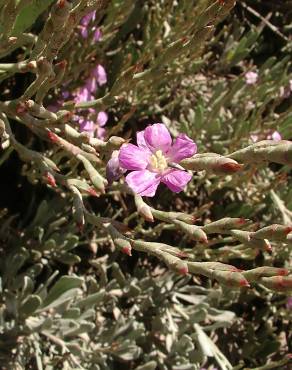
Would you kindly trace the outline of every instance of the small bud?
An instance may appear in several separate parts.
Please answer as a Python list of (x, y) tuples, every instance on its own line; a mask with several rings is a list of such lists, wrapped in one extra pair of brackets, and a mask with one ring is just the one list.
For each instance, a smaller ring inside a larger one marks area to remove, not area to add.
[(107, 142), (107, 146), (108, 146), (113, 149), (119, 149), (122, 145), (123, 143), (124, 145), (125, 141), (123, 138), (115, 136), (111, 136)]
[(288, 234), (292, 231), (292, 227), (283, 225), (274, 224), (263, 228), (253, 233), (253, 238), (260, 239), (266, 238), (271, 240), (280, 241), (285, 241), (287, 237)]
[(135, 193), (134, 197), (137, 210), (138, 214), (144, 218), (145, 220), (150, 222), (154, 222), (154, 219), (152, 214), (151, 209), (144, 201), (142, 197), (140, 195), (136, 194)]
[(65, 60), (63, 60), (55, 64), (55, 67), (60, 67), (58, 68), (65, 69), (67, 66), (68, 62)]
[(56, 187), (56, 182), (54, 176), (49, 172), (47, 172), (46, 175), (46, 179), (49, 185), (53, 186), (51, 187)]
[(250, 285), (249, 283), (243, 275), (239, 272), (216, 271), (214, 271), (212, 275), (214, 278), (223, 284), (228, 286), (239, 287), (249, 287)]
[(189, 271), (188, 272), (188, 267), (186, 266), (184, 267), (183, 267), (179, 269), (179, 273), (182, 275), (187, 275)]
[(59, 0), (57, 4), (57, 7), (62, 8), (64, 8), (65, 4), (67, 1), (65, 0)]
[(256, 248), (271, 253), (272, 249), (270, 242), (266, 239), (258, 239), (254, 238), (254, 234), (255, 233), (241, 230), (230, 230), (230, 234), (232, 235), (238, 240), (244, 244), (248, 247), (252, 248)]
[(11, 44), (12, 45), (16, 43), (18, 39), (18, 38), (14, 36), (10, 36), (12, 37), (9, 37), (8, 41), (10, 45)]
[(210, 223), (203, 226), (203, 229), (207, 234), (212, 233), (226, 233), (228, 234), (230, 230), (234, 228), (234, 227), (243, 226), (248, 220), (241, 218), (223, 218), (216, 221)]
[(212, 172), (219, 175), (222, 174), (231, 174), (237, 172), (242, 169), (242, 165), (241, 165), (234, 160), (220, 155), (215, 153), (205, 153), (203, 154), (197, 154), (190, 158), (182, 160), (180, 163), (185, 169), (196, 171), (200, 171), (205, 170), (208, 172)]
[(194, 225), (187, 224), (183, 222), (178, 220), (174, 220), (173, 222), (178, 228), (184, 232), (191, 238), (201, 243), (206, 244), (208, 243), (208, 239), (206, 234), (202, 228), (203, 227), (201, 227)]
[(82, 233), (84, 229), (84, 224), (80, 223), (77, 222), (76, 225), (79, 232)]
[(131, 247), (127, 246), (121, 248), (121, 252), (129, 256), (132, 256), (131, 249)]
[(111, 159), (108, 162), (106, 166), (106, 177), (108, 181), (108, 182), (110, 186), (113, 182), (117, 180), (127, 171), (120, 167), (120, 165), (118, 155), (119, 155), (119, 151), (115, 151), (117, 150), (113, 151)]
[(289, 272), (288, 270), (284, 268), (278, 268), (266, 266), (264, 266), (245, 271), (244, 270), (243, 275), (250, 281), (258, 281), (263, 277), (288, 276)]
[(291, 291), (292, 289), (292, 275), (288, 276), (285, 276), (263, 277), (260, 281), (263, 285), (273, 290), (280, 291)]
[(20, 103), (17, 104), (16, 108), (16, 112), (18, 115), (22, 115), (26, 113), (27, 113), (27, 108), (25, 104), (20, 102)]
[(86, 191), (91, 195), (97, 197), (99, 196), (95, 189), (94, 188), (90, 188)]
[(249, 282), (245, 279), (241, 279), (239, 282), (240, 287), (250, 287), (250, 286)]
[(77, 226), (80, 232), (82, 232), (85, 223), (84, 210), (84, 206), (82, 196), (78, 189), (74, 186), (70, 186), (71, 191), (72, 189), (73, 197), (73, 216)]
[(48, 137), (51, 142), (56, 143), (59, 141), (59, 137), (54, 133), (52, 131), (48, 131), (47, 133)]
[(88, 174), (91, 181), (93, 185), (96, 190), (103, 194), (105, 193), (105, 186), (108, 184), (106, 179), (103, 178), (99, 173), (93, 166), (89, 160), (82, 155), (78, 153), (77, 157), (83, 164), (85, 169)]
[(225, 163), (219, 166), (220, 170), (221, 168), (224, 173), (233, 173), (237, 172), (242, 169), (243, 166), (240, 164), (236, 163), (232, 163), (228, 162), (230, 163)]

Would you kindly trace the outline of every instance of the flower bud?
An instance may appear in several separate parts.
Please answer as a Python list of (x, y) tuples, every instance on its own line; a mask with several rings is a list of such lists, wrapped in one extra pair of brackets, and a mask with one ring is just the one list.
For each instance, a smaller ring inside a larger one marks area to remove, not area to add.
[(153, 222), (154, 220), (151, 210), (151, 208), (144, 202), (142, 197), (140, 195), (136, 194), (134, 196), (136, 208), (139, 215), (143, 217), (146, 221)]
[(243, 272), (243, 275), (250, 281), (258, 281), (263, 277), (285, 276), (289, 274), (288, 270), (284, 268), (278, 268), (266, 266), (255, 268), (254, 269), (246, 271)]
[(83, 164), (87, 173), (88, 173), (90, 179), (96, 190), (102, 193), (105, 193), (105, 186), (107, 185), (107, 181), (103, 178), (93, 166), (89, 160), (82, 155), (78, 154), (77, 157)]
[(253, 238), (262, 239), (266, 238), (271, 240), (280, 241), (284, 241), (287, 239), (287, 235), (292, 231), (292, 226), (288, 226), (276, 224), (274, 224), (263, 228), (253, 233)]
[(206, 234), (201, 227), (194, 225), (187, 224), (183, 222), (178, 220), (174, 220), (173, 223), (181, 230), (187, 234), (190, 238), (195, 240), (201, 243), (207, 244), (208, 243), (208, 239)]
[(234, 160), (220, 155), (215, 153), (206, 153), (202, 154), (197, 154), (190, 158), (182, 160), (180, 163), (184, 168), (194, 171), (199, 171), (206, 170), (207, 172), (211, 172), (219, 175), (222, 174), (231, 174), (237, 172), (241, 170), (242, 166)]
[(109, 185), (111, 185), (113, 182), (114, 181), (118, 180), (126, 171), (120, 165), (118, 155), (119, 155), (119, 151), (115, 151), (117, 150), (113, 151), (111, 159), (108, 162), (106, 166), (106, 177)]
[(268, 288), (277, 291), (291, 291), (292, 289), (292, 275), (288, 276), (278, 276), (268, 277), (264, 277), (260, 279), (260, 283), (267, 287)]
[(222, 219), (215, 221), (203, 226), (203, 229), (207, 234), (212, 233), (225, 233), (225, 232), (229, 233), (229, 230), (234, 228), (235, 227), (240, 227), (246, 224), (248, 220), (241, 218), (222, 218)]

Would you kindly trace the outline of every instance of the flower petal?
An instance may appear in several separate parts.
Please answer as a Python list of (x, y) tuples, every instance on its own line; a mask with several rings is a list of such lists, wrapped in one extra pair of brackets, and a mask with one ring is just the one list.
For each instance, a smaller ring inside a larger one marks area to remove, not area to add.
[(89, 77), (86, 81), (86, 82), (85, 86), (89, 93), (95, 93), (97, 89), (97, 82), (95, 78), (96, 77)]
[(127, 144), (122, 146), (120, 150), (119, 157), (120, 164), (124, 169), (131, 170), (140, 170), (144, 169), (148, 166), (150, 154), (145, 151), (144, 149), (140, 148), (135, 145), (131, 144)]
[(104, 85), (107, 81), (107, 74), (103, 66), (99, 64), (99, 65), (96, 66), (93, 71), (92, 74), (95, 78), (97, 82), (100, 86)]
[(174, 143), (167, 153), (167, 157), (172, 161), (177, 163), (181, 161), (183, 159), (191, 157), (197, 152), (197, 146), (194, 141), (184, 134), (180, 134), (175, 140)]
[(84, 26), (88, 26), (90, 22), (95, 20), (96, 12), (97, 11), (93, 11), (84, 16), (81, 20), (81, 24)]
[(95, 131), (96, 127), (96, 126), (93, 121), (88, 120), (80, 118), (78, 121), (79, 125), (80, 125), (80, 129), (81, 131), (85, 131), (89, 133), (93, 133)]
[(144, 134), (145, 141), (148, 147), (153, 151), (162, 150), (162, 152), (166, 153), (169, 149), (172, 143), (172, 140), (169, 132), (165, 125), (161, 123), (157, 123), (150, 126), (149, 126), (145, 129)]
[(189, 173), (185, 171), (177, 170), (170, 170), (169, 172), (164, 175), (163, 176), (161, 180), (170, 190), (177, 193), (178, 192), (182, 191), (183, 189), (191, 179), (192, 175)]
[(101, 30), (98, 28), (96, 28), (94, 32), (94, 35), (93, 40), (97, 42), (98, 41), (101, 39), (102, 35)]
[(140, 171), (134, 171), (130, 173), (126, 176), (126, 181), (129, 187), (136, 193), (142, 196), (145, 196), (152, 197), (155, 195), (156, 191), (161, 179), (161, 176), (156, 173), (152, 172), (148, 170), (142, 170)]
[(274, 131), (271, 135), (272, 140), (277, 141), (281, 141), (282, 139), (281, 135), (278, 131)]
[(96, 132), (96, 137), (99, 139), (104, 140), (106, 135), (106, 130), (102, 127), (97, 127)]
[(136, 139), (138, 147), (143, 149), (151, 154), (152, 154), (152, 153), (145, 140), (144, 133), (145, 135), (145, 130), (137, 132), (136, 137)]
[(97, 118), (97, 122), (100, 127), (102, 127), (107, 123), (108, 119), (108, 114), (106, 112), (102, 111), (98, 113)]
[(80, 88), (75, 92), (74, 93), (75, 98), (75, 102), (79, 103), (81, 102), (85, 102), (91, 100), (92, 100), (91, 91), (87, 88), (89, 87), (85, 86), (81, 88)]

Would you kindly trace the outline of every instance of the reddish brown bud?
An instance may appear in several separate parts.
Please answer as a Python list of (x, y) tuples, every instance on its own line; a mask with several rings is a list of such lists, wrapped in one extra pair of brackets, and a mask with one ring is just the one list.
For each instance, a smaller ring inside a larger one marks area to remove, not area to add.
[(90, 188), (86, 191), (91, 195), (97, 197), (99, 196), (95, 189), (94, 188)]
[(239, 282), (240, 287), (250, 287), (250, 286), (249, 282), (245, 279), (241, 279)]
[(279, 277), (274, 277), (277, 279), (276, 286), (281, 289), (282, 288), (289, 288), (287, 287), (291, 288), (292, 286), (292, 279), (290, 280), (286, 280), (281, 276), (277, 276)]
[(248, 219), (241, 218), (236, 222), (240, 225), (242, 225), (249, 221)]
[(186, 253), (182, 251), (178, 252), (177, 251), (176, 256), (180, 258), (186, 258), (190, 256)]
[(68, 61), (65, 60), (61, 61), (57, 63), (56, 62), (56, 66), (61, 67), (59, 68), (65, 69), (66, 68), (68, 63), (66, 62)]
[(36, 68), (36, 62), (34, 61), (32, 61), (27, 64), (27, 68), (33, 70)]
[(49, 140), (53, 142), (54, 143), (58, 142), (59, 140), (58, 136), (52, 132), (50, 131), (48, 131), (48, 136)]
[(27, 108), (25, 104), (23, 103), (18, 103), (16, 107), (16, 113), (19, 115), (23, 115), (21, 114), (27, 113)]
[(183, 275), (187, 275), (189, 271), (188, 272), (188, 267), (186, 266), (179, 269), (179, 274)]
[(219, 167), (223, 170), (228, 173), (233, 173), (237, 172), (242, 169), (243, 165), (236, 163), (226, 162), (228, 163), (221, 164)]
[(284, 268), (278, 270), (278, 274), (281, 276), (285, 276), (289, 274), (289, 270)]
[(80, 233), (82, 233), (84, 228), (84, 224), (80, 223), (76, 223), (76, 225)]
[(54, 177), (51, 173), (47, 172), (46, 175), (46, 179), (49, 185), (53, 186), (51, 187), (56, 187), (56, 182)]
[(57, 7), (60, 8), (64, 8), (65, 4), (66, 4), (66, 0), (59, 0), (57, 4)]
[(121, 251), (123, 253), (129, 256), (132, 256), (131, 249), (131, 247), (127, 246), (126, 246), (122, 248)]
[(264, 239), (265, 243), (265, 248), (267, 252), (271, 253), (272, 251), (272, 247), (270, 243), (267, 239)]

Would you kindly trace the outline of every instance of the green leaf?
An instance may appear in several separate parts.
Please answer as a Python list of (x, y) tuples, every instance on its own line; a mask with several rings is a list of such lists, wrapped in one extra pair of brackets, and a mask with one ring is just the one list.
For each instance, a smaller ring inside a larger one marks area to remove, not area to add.
[(58, 256), (56, 259), (62, 263), (68, 265), (73, 265), (81, 262), (81, 258), (78, 256), (71, 253), (65, 253), (63, 254)]
[(107, 294), (107, 292), (103, 290), (104, 291), (102, 291), (92, 294), (85, 298), (77, 302), (76, 302), (75, 306), (76, 306), (79, 308), (88, 308), (93, 306), (104, 302), (104, 299)]
[(136, 368), (135, 370), (155, 370), (157, 367), (157, 362), (155, 361), (152, 361), (148, 362)]
[(19, 15), (17, 16), (12, 33), (12, 35), (16, 35), (21, 33), (23, 32), (33, 25), (33, 24), (42, 12), (43, 12), (55, 1), (53, 0), (34, 0), (33, 2), (26, 6), (21, 10)]
[(79, 288), (82, 284), (83, 283), (83, 279), (77, 277), (69, 276), (62, 276), (51, 289), (48, 294), (45, 300), (44, 301), (43, 307), (46, 307), (50, 305), (62, 297), (64, 294), (73, 289)]
[(32, 315), (39, 307), (42, 303), (42, 301), (40, 297), (36, 295), (30, 295), (23, 303), (20, 307), (19, 309), (19, 313), (22, 315), (27, 317), (28, 316)]

